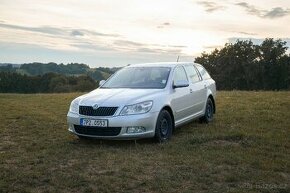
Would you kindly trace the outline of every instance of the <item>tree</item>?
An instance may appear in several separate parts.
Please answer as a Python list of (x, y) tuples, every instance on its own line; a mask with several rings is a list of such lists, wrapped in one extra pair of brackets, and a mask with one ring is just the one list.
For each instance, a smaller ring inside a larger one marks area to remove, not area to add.
[(70, 92), (79, 91), (83, 92), (92, 90), (96, 88), (97, 84), (91, 77), (87, 76), (68, 76), (53, 73), (49, 73), (42, 76), (41, 75), (35, 76), (31, 76), (23, 75), (16, 73), (4, 72), (0, 72), (0, 93), (28, 93), (51, 92)]
[(287, 57), (286, 53), (287, 49), (285, 40), (284, 42), (279, 39), (275, 41), (274, 39), (270, 38), (269, 39), (265, 39), (259, 48), (259, 60), (262, 67), (261, 71), (263, 74), (262, 82), (263, 86), (263, 89), (268, 90), (273, 90), (278, 89), (276, 90), (284, 89), (283, 86), (283, 81), (285, 81), (289, 75), (286, 70), (287, 66), (289, 66), (289, 62), (287, 65)]
[(223, 48), (214, 50), (210, 53), (204, 53), (195, 59), (195, 62), (202, 64), (206, 67), (212, 76), (216, 81), (219, 89), (232, 90), (232, 89), (247, 90), (275, 90), (290, 89), (289, 80), (290, 73), (289, 72), (289, 55), (285, 54), (287, 50), (286, 43), (280, 40), (266, 39), (261, 45), (254, 45), (252, 41), (242, 41), (238, 40), (233, 44), (226, 44)]

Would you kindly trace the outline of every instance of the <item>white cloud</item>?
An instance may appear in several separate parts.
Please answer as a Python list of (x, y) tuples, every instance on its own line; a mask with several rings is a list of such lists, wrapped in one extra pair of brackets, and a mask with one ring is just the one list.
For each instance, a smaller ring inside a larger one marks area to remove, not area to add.
[[(47, 49), (61, 53), (66, 52), (75, 53), (83, 62), (88, 55), (95, 54), (93, 65), (115, 64), (126, 59), (138, 62), (138, 57), (141, 63), (147, 60), (166, 61), (180, 54), (187, 58), (199, 55), (203, 51), (211, 50), (214, 46), (221, 46), (232, 37), (246, 38), (250, 37), (259, 39), (268, 37), (285, 38), (290, 35), (290, 28), (285, 27), (285, 23), (290, 23), (290, 17), (284, 12), (290, 8), (290, 2), (281, 0), (269, 0), (261, 5), (261, 1), (231, 1), (173, 0), (156, 0), (136, 1), (128, 0), (118, 1), (108, 0), (104, 1), (86, 0), (52, 0), (48, 1), (40, 0), (32, 0), (28, 2), (23, 0), (2, 0), (0, 6), (0, 45), (9, 42), (17, 44), (20, 51), (21, 45), (34, 45)], [(248, 14), (242, 6), (236, 6), (238, 2), (243, 2), (260, 10), (268, 10), (264, 17)], [(9, 57), (6, 62), (13, 62), (19, 53), (9, 53)], [(273, 17), (276, 22), (269, 22), (267, 14)], [(104, 55), (111, 56), (107, 63)], [(63, 58), (72, 56), (63, 54)], [(46, 60), (44, 53), (41, 57)], [(55, 61), (61, 56), (57, 55)], [(35, 58), (30, 52), (31, 58)], [(147, 58), (149, 53), (151, 58)]]

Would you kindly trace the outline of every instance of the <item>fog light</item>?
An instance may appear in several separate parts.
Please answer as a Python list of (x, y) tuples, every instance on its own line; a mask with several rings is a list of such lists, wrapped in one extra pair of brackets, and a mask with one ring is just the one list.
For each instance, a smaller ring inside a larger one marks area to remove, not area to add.
[(143, 127), (139, 126), (130, 126), (132, 127), (127, 127), (127, 133), (141, 133), (146, 131), (147, 130)]

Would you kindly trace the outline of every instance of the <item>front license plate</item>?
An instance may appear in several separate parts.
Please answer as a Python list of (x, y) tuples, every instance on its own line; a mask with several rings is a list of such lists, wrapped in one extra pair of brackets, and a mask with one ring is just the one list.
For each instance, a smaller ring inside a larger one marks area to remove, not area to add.
[(98, 119), (91, 119), (81, 118), (80, 120), (80, 124), (83, 126), (90, 126), (103, 127), (107, 127), (108, 125), (108, 120)]

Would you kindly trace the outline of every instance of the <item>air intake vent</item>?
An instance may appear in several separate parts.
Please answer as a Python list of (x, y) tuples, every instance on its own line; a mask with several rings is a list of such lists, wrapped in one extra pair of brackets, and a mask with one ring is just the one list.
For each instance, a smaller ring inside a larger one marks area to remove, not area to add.
[(115, 136), (119, 135), (120, 131), (121, 131), (121, 127), (98, 127), (86, 126), (74, 125), (74, 130), (75, 128), (76, 133), (81, 134), (95, 136)]
[(91, 106), (79, 106), (79, 114), (83, 115), (94, 116), (113, 116), (118, 108), (119, 107), (100, 107), (96, 109), (92, 109), (94, 108)]

